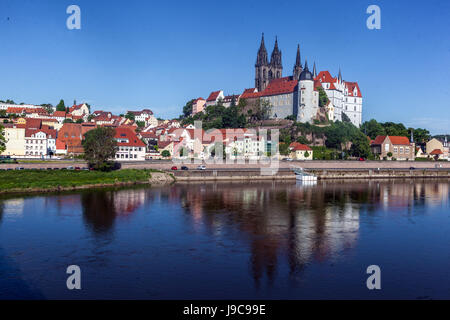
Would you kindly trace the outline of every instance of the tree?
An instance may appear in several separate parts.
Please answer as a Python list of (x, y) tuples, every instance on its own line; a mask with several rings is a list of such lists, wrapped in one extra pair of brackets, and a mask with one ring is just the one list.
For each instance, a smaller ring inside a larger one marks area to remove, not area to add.
[(343, 111), (342, 113), (342, 122), (349, 123), (351, 123), (351, 121), (347, 114), (346, 115)]
[(367, 121), (363, 123), (360, 130), (372, 139), (376, 139), (375, 138), (380, 135), (385, 135), (385, 130), (383, 126), (374, 119), (369, 120), (371, 121)]
[(7, 142), (6, 140), (3, 126), (0, 125), (0, 153), (4, 152), (6, 149), (6, 142)]
[(113, 128), (103, 127), (99, 127), (89, 131), (84, 135), (84, 139), (82, 142), (85, 154), (85, 159), (88, 163), (90, 167), (92, 167), (97, 170), (106, 171), (112, 169), (113, 164), (109, 159), (115, 158), (117, 147), (117, 143), (114, 138), (115, 134), (115, 130)]
[(193, 104), (195, 101), (195, 99), (191, 99), (193, 100), (188, 101), (184, 107), (183, 108), (183, 117), (188, 117), (192, 114)]
[(350, 149), (350, 152), (352, 156), (358, 157), (369, 158), (371, 155), (371, 151), (369, 141), (365, 135), (363, 133), (359, 132), (355, 132), (355, 134), (352, 138), (352, 145)]
[(73, 123), (73, 120), (69, 118), (65, 118), (67, 119), (64, 119), (63, 123)]
[(46, 104), (41, 104), (41, 105), (48, 114), (52, 114), (54, 112), (53, 105), (48, 103)]
[(129, 112), (127, 112), (127, 115), (126, 113), (125, 118), (133, 121), (135, 120), (135, 115), (133, 113)]
[(145, 122), (143, 121), (137, 121), (136, 123), (139, 128), (141, 128), (145, 127)]
[(76, 123), (80, 124), (84, 122), (85, 121), (81, 118), (79, 119), (78, 120), (77, 118)]
[(393, 156), (392, 152), (388, 152), (387, 155), (389, 158)]
[(308, 151), (305, 151), (304, 156), (306, 158), (308, 158), (310, 155)]
[(328, 104), (329, 100), (329, 99), (325, 91), (322, 86), (318, 86), (316, 89), (318, 90), (319, 94), (319, 106), (322, 107), (326, 106)]
[(161, 157), (167, 158), (171, 156), (170, 152), (167, 150), (163, 150), (161, 154), (163, 156)]
[(56, 107), (56, 111), (62, 111), (66, 112), (66, 107), (63, 99), (62, 98)]

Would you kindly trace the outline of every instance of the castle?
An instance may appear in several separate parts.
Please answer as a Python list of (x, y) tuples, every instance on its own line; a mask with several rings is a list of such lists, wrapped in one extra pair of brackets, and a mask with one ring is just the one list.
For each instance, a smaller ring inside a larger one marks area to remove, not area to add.
[[(227, 95), (221, 90), (211, 92), (207, 99), (200, 98), (196, 99), (193, 105), (193, 114), (200, 112), (207, 106), (214, 105), (220, 103), (228, 108), (234, 100), (236, 104), (241, 99), (245, 99), (249, 108), (253, 108), (262, 99), (269, 102), (271, 109), (270, 118), (276, 119), (295, 118), (298, 122), (309, 123), (326, 118), (332, 121), (350, 120), (356, 126), (360, 126), (362, 122), (362, 95), (357, 82), (344, 81), (340, 69), (337, 77), (333, 77), (328, 70), (317, 73), (315, 62), (311, 73), (306, 60), (302, 65), (299, 44), (297, 48), (296, 60), (293, 68), (292, 75), (283, 77), (282, 53), (279, 48), (277, 37), (269, 61), (263, 33), (255, 64), (255, 84), (253, 88), (245, 89), (241, 95)], [(330, 100), (326, 105), (319, 107), (319, 90), (321, 86)]]
[(300, 53), (300, 45), (297, 46), (296, 60), (293, 69), (292, 76), (283, 77), (282, 53), (278, 46), (278, 41), (276, 37), (273, 51), (269, 62), (263, 33), (255, 64), (255, 88), (244, 91), (242, 98), (247, 98), (263, 97), (269, 100), (273, 107), (272, 118), (282, 118), (293, 115), (299, 122), (313, 122), (319, 109), (318, 87), (322, 86), (330, 101), (326, 107), (329, 119), (342, 121), (345, 114), (355, 126), (360, 126), (362, 121), (362, 95), (357, 82), (343, 81), (340, 69), (337, 77), (332, 77), (329, 71), (322, 71), (317, 74), (315, 62), (311, 73), (306, 60), (303, 68)]

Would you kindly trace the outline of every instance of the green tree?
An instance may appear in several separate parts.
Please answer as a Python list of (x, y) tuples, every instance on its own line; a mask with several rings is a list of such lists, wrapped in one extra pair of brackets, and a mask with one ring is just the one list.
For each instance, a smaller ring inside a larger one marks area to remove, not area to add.
[(66, 111), (66, 107), (63, 99), (62, 98), (56, 107), (56, 111), (64, 111), (64, 112)]
[(163, 158), (164, 157), (167, 158), (171, 156), (170, 152), (167, 150), (163, 150), (161, 154)]
[(371, 121), (367, 121), (363, 123), (360, 130), (372, 139), (375, 139), (377, 136), (382, 135), (386, 135), (384, 127), (374, 119), (369, 120)]
[(136, 123), (139, 128), (141, 128), (145, 127), (145, 122), (143, 121), (137, 121)]
[(65, 118), (67, 119), (64, 119), (63, 123), (73, 123), (73, 120), (69, 118)]
[(125, 118), (133, 121), (135, 120), (135, 115), (133, 113), (129, 112), (127, 112), (127, 115), (126, 113)]
[(84, 135), (84, 139), (82, 142), (85, 154), (85, 159), (91, 167), (97, 170), (106, 171), (112, 169), (113, 163), (109, 159), (115, 158), (115, 154), (117, 149), (117, 143), (114, 138), (115, 134), (115, 130), (113, 128), (103, 127), (99, 127), (89, 131)]
[[(76, 123), (80, 124), (84, 122), (85, 121), (81, 118), (77, 120), (76, 119)], [(67, 120), (67, 119), (66, 118), (66, 120)]]
[(7, 142), (6, 140), (3, 126), (0, 125), (0, 153), (4, 152), (6, 149), (6, 142)]
[(347, 114), (346, 115), (343, 111), (342, 113), (342, 122), (349, 123), (351, 123), (351, 121)]
[(328, 104), (329, 100), (329, 99), (325, 91), (322, 86), (318, 86), (316, 89), (318, 90), (319, 94), (319, 106), (322, 107), (326, 106)]
[(188, 117), (192, 114), (193, 106), (195, 99), (191, 99), (193, 100), (188, 101), (184, 107), (183, 108), (183, 117)]

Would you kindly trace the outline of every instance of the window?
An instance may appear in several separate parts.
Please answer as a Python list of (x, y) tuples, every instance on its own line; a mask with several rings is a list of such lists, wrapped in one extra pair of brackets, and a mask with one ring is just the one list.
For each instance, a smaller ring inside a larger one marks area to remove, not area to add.
[(400, 152), (402, 155), (403, 151), (403, 147), (400, 147)]
[(394, 153), (398, 153), (398, 147), (394, 147)]

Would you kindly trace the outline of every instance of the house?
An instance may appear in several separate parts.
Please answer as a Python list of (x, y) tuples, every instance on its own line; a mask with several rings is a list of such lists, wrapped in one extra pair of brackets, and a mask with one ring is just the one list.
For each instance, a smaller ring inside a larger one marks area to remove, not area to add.
[(411, 161), (415, 159), (415, 143), (410, 143), (407, 137), (397, 136), (377, 136), (375, 140), (372, 141), (370, 146), (373, 154), (381, 159), (398, 160), (407, 160)]
[(169, 158), (171, 158), (174, 152), (174, 142), (172, 141), (158, 141), (158, 148), (159, 152), (161, 155), (162, 156), (163, 151), (166, 150), (168, 151), (170, 155)]
[(5, 150), (1, 155), (6, 155), (14, 157), (21, 157), (25, 156), (25, 128), (23, 125), (9, 124), (3, 124), (4, 128), (4, 135), (6, 139)]
[(192, 109), (192, 115), (194, 115), (198, 113), (203, 111), (206, 103), (206, 100), (200, 97), (193, 102)]
[(145, 160), (146, 146), (144, 142), (140, 140), (134, 131), (129, 128), (123, 127), (115, 128), (115, 135), (114, 137), (117, 142), (117, 146), (118, 146), (116, 154), (116, 160), (121, 161), (141, 161)]
[(238, 105), (240, 97), (240, 95), (227, 95), (229, 96), (225, 96), (222, 103), (226, 108), (230, 107), (233, 103), (234, 100), (234, 105)]
[(59, 129), (58, 135), (59, 145), (65, 144), (67, 152), (67, 154), (79, 155), (84, 153), (84, 150), (82, 146), (82, 141), (84, 138), (84, 134), (89, 131), (96, 128), (95, 124), (85, 123), (81, 124), (75, 123), (64, 123), (60, 130)]
[(436, 160), (443, 160), (444, 158), (444, 154), (442, 150), (438, 149), (435, 149), (429, 153), (430, 157), (431, 157)]
[(74, 105), (69, 108), (68, 113), (69, 113), (74, 116), (78, 116), (81, 117), (86, 121), (89, 114), (90, 113), (89, 108), (87, 104), (83, 103), (84, 104)]
[(426, 143), (425, 148), (425, 152), (429, 154), (431, 154), (432, 151), (437, 150), (444, 151), (444, 147), (442, 142), (435, 138), (433, 138)]
[(296, 142), (292, 142), (289, 146), (290, 153), (289, 157), (292, 159), (299, 160), (313, 160), (313, 151), (309, 146)]
[(215, 91), (210, 94), (206, 101), (206, 106), (215, 105), (220, 101), (222, 101), (224, 98), (224, 94), (222, 90), (217, 90), (219, 91)]

